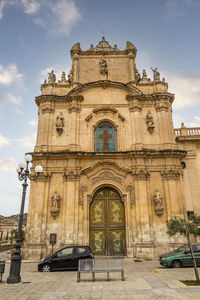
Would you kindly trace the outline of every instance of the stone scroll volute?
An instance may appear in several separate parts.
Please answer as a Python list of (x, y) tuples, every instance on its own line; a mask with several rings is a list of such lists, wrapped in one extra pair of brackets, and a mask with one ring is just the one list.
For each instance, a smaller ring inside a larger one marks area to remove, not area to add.
[(87, 192), (88, 189), (86, 185), (85, 184), (81, 184), (79, 192), (79, 204), (83, 209), (84, 205), (84, 193)]
[(156, 214), (156, 215), (161, 216), (163, 215), (164, 211), (163, 203), (162, 200), (162, 196), (161, 194), (157, 189), (154, 193), (153, 198), (154, 206), (154, 210)]
[(54, 219), (58, 216), (60, 212), (61, 202), (61, 197), (56, 190), (51, 197), (51, 207), (50, 211), (51, 215)]
[(130, 184), (131, 185), (126, 186), (126, 192), (127, 190), (130, 194), (130, 205), (132, 209), (133, 205), (135, 205), (135, 193), (134, 186)]

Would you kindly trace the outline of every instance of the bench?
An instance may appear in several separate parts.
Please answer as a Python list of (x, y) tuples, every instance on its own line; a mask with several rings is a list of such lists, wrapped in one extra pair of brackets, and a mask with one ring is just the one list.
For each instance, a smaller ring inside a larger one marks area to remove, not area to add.
[(121, 272), (121, 278), (123, 282), (125, 280), (122, 259), (80, 259), (79, 262), (77, 276), (77, 282), (80, 282), (80, 277), (81, 273), (92, 273), (92, 280), (94, 283), (95, 279), (95, 273), (107, 273), (107, 281), (111, 280), (110, 279), (109, 274), (111, 272)]

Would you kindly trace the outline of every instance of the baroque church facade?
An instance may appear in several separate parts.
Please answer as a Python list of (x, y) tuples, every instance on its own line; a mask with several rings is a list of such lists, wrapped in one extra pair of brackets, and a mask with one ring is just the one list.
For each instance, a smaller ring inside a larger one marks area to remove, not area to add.
[(174, 130), (172, 119), (172, 104), (174, 100), (174, 94), (168, 92), (168, 84), (161, 78), (157, 68), (153, 69), (153, 79), (148, 78), (145, 69), (141, 77), (135, 63), (137, 49), (131, 42), (127, 42), (124, 50), (119, 50), (116, 45), (112, 46), (103, 38), (95, 48), (92, 44), (87, 51), (81, 50), (80, 43), (76, 43), (71, 49), (72, 67), (67, 79), (64, 71), (58, 82), (53, 70), (41, 86), (41, 95), (36, 98), (39, 119), (36, 145), (33, 154), (33, 167), (38, 164), (42, 165), (44, 170), (38, 181), (31, 184), (27, 224), (26, 241), (23, 251), (24, 258), (41, 258), (51, 252), (50, 235), (56, 236), (54, 251), (67, 245), (89, 245), (95, 255), (114, 256), (123, 256), (143, 258), (157, 257), (160, 253), (173, 249), (183, 242), (183, 238), (169, 238), (166, 232), (166, 221), (172, 216), (184, 216), (194, 213), (200, 213), (200, 132), (199, 128), (188, 129), (183, 126)]

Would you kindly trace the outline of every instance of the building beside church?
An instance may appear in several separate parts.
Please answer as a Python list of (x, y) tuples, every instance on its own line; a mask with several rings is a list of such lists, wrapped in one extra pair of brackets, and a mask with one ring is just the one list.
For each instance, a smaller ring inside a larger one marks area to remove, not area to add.
[(81, 50), (80, 43), (76, 43), (71, 49), (72, 67), (67, 79), (64, 71), (58, 82), (53, 70), (41, 86), (41, 95), (36, 98), (39, 119), (38, 124), (37, 140), (33, 155), (33, 166), (40, 164), (44, 170), (39, 180), (31, 183), (26, 238), (26, 244), (22, 252), (25, 258), (40, 258), (51, 252), (50, 238), (51, 234), (56, 234), (55, 250), (68, 245), (89, 245), (96, 255), (116, 256), (115, 255), (143, 258), (156, 257), (161, 253), (173, 249), (183, 242), (183, 238), (169, 238), (166, 232), (166, 222), (172, 215), (185, 216), (194, 213), (200, 213), (200, 128), (187, 129), (183, 126), (174, 130), (172, 119), (172, 105), (175, 95), (168, 92), (168, 85), (157, 69), (153, 69), (153, 79), (148, 78), (144, 69), (141, 77), (135, 63), (137, 49), (131, 42), (127, 42), (124, 50), (119, 50), (116, 45), (112, 46), (103, 38), (95, 48), (92, 44), (87, 51)]

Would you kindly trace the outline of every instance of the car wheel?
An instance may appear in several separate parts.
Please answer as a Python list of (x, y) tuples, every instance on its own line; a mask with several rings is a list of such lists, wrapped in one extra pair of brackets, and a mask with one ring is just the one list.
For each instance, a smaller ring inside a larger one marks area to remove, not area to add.
[(182, 266), (182, 265), (181, 261), (177, 260), (174, 260), (171, 265), (172, 268), (181, 268)]
[(42, 268), (42, 272), (50, 272), (51, 270), (51, 268), (49, 264), (45, 264)]

